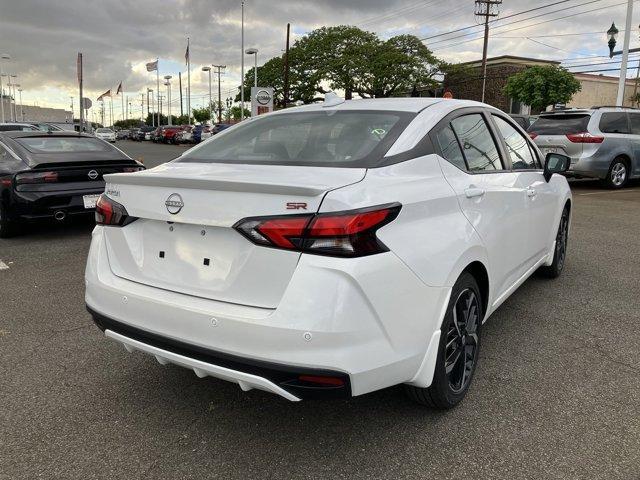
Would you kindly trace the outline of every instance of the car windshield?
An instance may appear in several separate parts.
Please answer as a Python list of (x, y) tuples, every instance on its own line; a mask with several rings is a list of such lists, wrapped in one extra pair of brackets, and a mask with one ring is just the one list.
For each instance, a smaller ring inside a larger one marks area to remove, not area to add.
[(48, 137), (31, 137), (17, 138), (14, 140), (31, 152), (36, 153), (57, 153), (80, 152), (103, 152), (112, 151), (112, 148), (105, 142), (96, 138), (86, 137)]
[(384, 111), (315, 111), (311, 112), (274, 114), (239, 124), (184, 154), (176, 162), (227, 163), (346, 167), (374, 167), (380, 160), (415, 114), (406, 112)]
[(590, 118), (590, 114), (553, 114), (555, 115), (541, 116), (528, 128), (528, 132), (535, 133), (539, 135), (560, 135), (573, 134), (585, 132)]

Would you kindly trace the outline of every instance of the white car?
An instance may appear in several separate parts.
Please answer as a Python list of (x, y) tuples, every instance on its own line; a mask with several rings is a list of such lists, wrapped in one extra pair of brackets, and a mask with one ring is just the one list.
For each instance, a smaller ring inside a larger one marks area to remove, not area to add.
[(162, 364), (174, 363), (193, 370), (198, 377), (212, 376), (235, 382), (244, 390), (263, 389), (293, 401), (313, 397), (355, 396), (403, 383), (416, 401), (438, 408), (451, 408), (464, 397), (476, 369), (482, 324), (536, 269), (558, 277), (565, 263), (572, 197), (563, 173), (569, 166), (567, 156), (550, 153), (545, 161), (526, 133), (503, 112), (478, 102), (420, 98), (379, 99), (347, 101), (328, 95), (324, 103), (283, 110), (246, 121), (189, 150), (172, 162), (139, 173), (106, 175), (106, 191), (98, 202), (86, 272), (86, 305), (103, 333), (129, 350), (150, 353)]
[(94, 134), (97, 138), (110, 142), (115, 143), (116, 141), (116, 132), (108, 128), (97, 128)]

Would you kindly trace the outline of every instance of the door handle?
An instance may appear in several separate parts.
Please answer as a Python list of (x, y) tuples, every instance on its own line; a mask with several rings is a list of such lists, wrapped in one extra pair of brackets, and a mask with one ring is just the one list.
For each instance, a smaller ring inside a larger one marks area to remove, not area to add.
[(466, 189), (465, 190), (465, 194), (467, 198), (480, 197), (484, 195), (485, 194), (485, 190), (480, 188), (474, 187), (470, 187)]
[(530, 197), (535, 197), (537, 194), (536, 190), (533, 188), (527, 188), (527, 196)]

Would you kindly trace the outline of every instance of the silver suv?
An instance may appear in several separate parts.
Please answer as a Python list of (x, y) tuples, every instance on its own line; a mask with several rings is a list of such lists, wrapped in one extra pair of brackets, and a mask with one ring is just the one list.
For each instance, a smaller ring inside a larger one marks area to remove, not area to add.
[(543, 154), (554, 152), (562, 153), (571, 157), (571, 166), (567, 175), (579, 178), (586, 177), (603, 179), (611, 188), (622, 188), (630, 178), (640, 177), (640, 110), (631, 108), (615, 107), (595, 107), (591, 109), (577, 110), (566, 110), (541, 114), (537, 121), (529, 127), (528, 132)]

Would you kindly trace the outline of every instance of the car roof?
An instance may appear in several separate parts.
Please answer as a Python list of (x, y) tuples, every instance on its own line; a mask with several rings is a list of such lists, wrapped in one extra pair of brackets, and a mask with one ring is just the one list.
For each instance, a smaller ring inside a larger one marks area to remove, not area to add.
[(322, 111), (331, 111), (336, 110), (340, 111), (359, 110), (386, 111), (400, 111), (417, 113), (430, 106), (445, 101), (453, 107), (458, 108), (469, 106), (489, 106), (479, 102), (468, 100), (460, 100), (429, 97), (396, 97), (392, 98), (355, 99), (328, 106), (322, 102), (281, 110), (273, 113), (279, 114), (293, 112)]
[(0, 135), (14, 139), (16, 138), (37, 137), (47, 137), (51, 136), (58, 137), (75, 137), (80, 136), (84, 137), (93, 138), (93, 136), (88, 134), (80, 134), (76, 132), (72, 131), (63, 131), (65, 130), (48, 132), (37, 130), (39, 131), (0, 131)]

